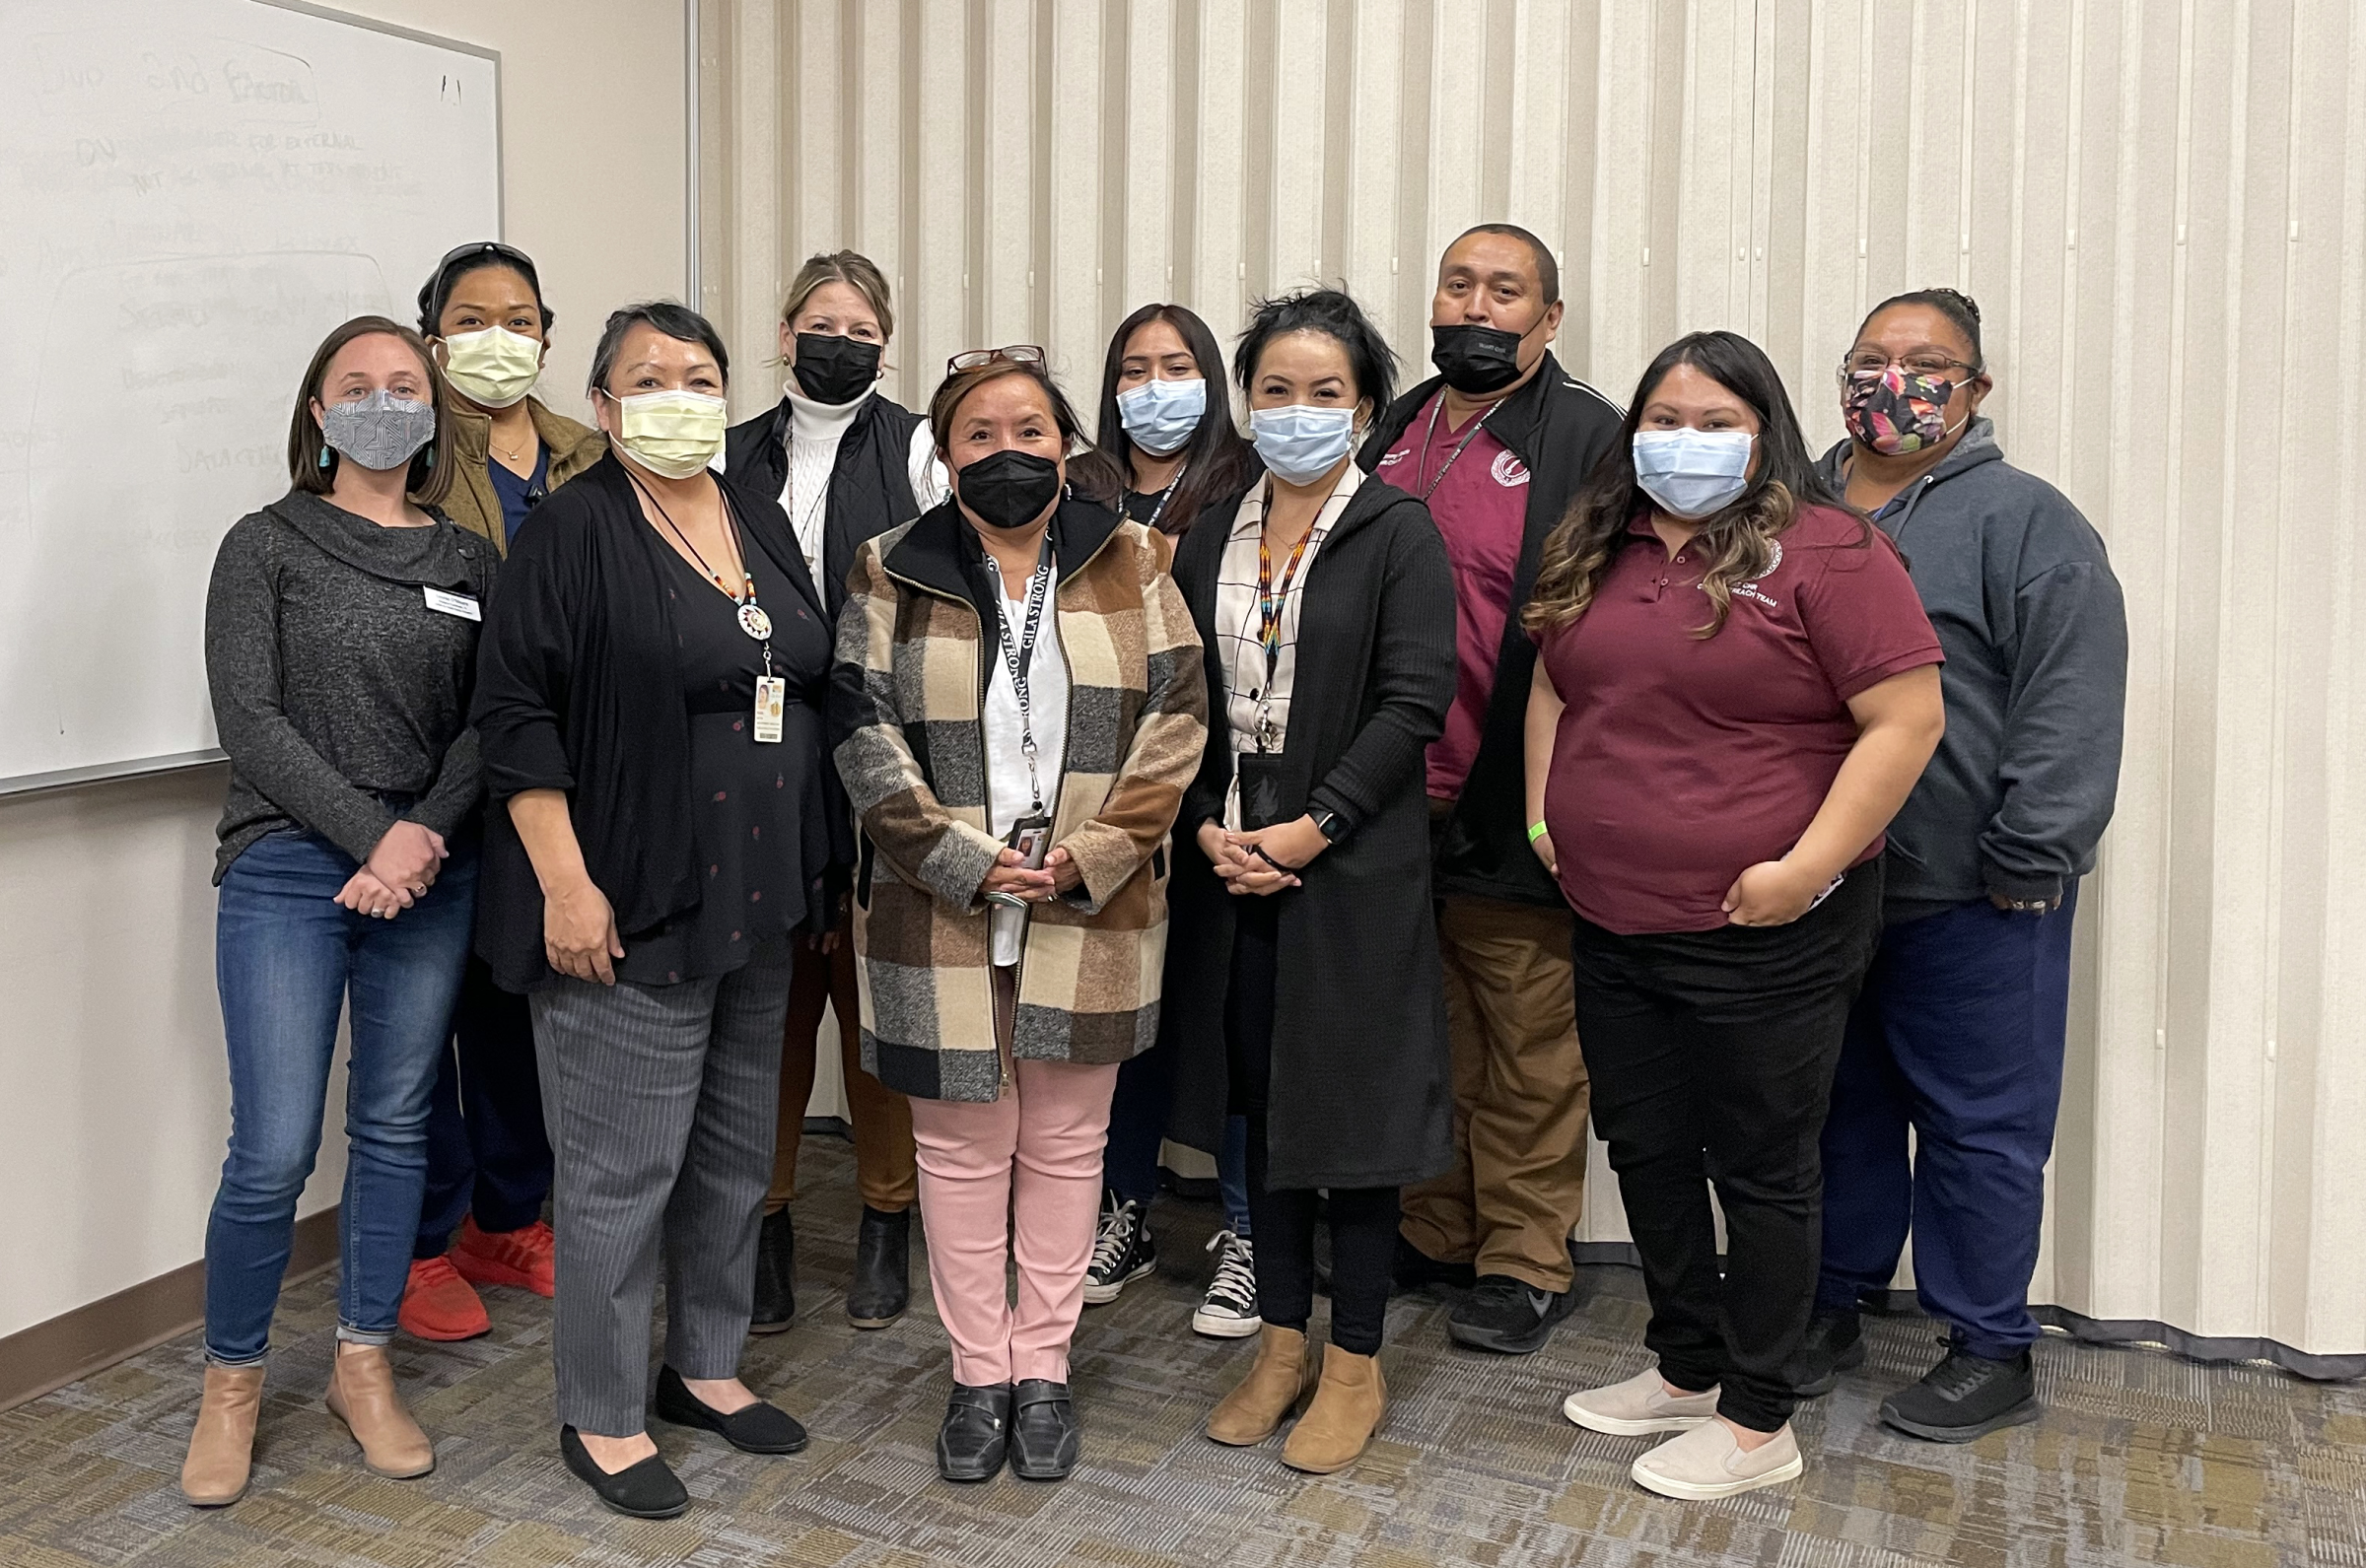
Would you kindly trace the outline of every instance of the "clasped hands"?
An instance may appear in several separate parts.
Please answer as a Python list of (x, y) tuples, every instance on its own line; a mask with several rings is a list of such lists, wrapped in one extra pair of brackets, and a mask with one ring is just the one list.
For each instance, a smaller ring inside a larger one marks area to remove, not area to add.
[(1081, 884), (1081, 870), (1065, 845), (1051, 849), (1041, 869), (1026, 868), (1019, 851), (1006, 846), (1000, 850), (980, 888), (980, 894), (1006, 893), (1029, 902), (1044, 902), (1073, 890)]
[(1202, 823), (1197, 834), (1198, 845), (1230, 894), (1246, 896), (1265, 896), (1303, 885), (1297, 873), (1329, 847), (1329, 841), (1309, 816), (1303, 816), (1263, 829), (1241, 832), (1229, 831), (1214, 820)]
[(383, 834), (364, 863), (333, 898), (340, 906), (373, 918), (390, 920), (425, 896), (450, 852), (444, 836), (418, 823), (398, 820)]

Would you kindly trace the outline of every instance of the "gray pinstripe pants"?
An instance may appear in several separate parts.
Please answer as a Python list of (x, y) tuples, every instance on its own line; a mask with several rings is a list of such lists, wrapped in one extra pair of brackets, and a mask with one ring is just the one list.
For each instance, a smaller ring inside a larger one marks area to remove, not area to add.
[(750, 1320), (756, 1235), (774, 1154), (779, 1064), (790, 971), (789, 942), (781, 938), (760, 947), (734, 973), (659, 988), (556, 980), (531, 994), (534, 1036), (555, 1171), (554, 1361), (559, 1420), (595, 1436), (630, 1436), (646, 1427), (649, 1330), (661, 1250), (666, 1293), (665, 1361), (687, 1380), (735, 1377)]

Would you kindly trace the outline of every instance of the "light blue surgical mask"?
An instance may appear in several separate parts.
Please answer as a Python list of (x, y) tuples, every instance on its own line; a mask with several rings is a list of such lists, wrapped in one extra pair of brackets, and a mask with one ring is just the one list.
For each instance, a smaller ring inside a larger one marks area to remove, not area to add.
[(1250, 417), (1251, 435), (1259, 455), (1270, 470), (1291, 484), (1308, 484), (1326, 474), (1348, 454), (1353, 444), (1354, 411), (1348, 408), (1295, 404), (1283, 407), (1252, 410)]
[(1635, 432), (1631, 445), (1638, 486), (1670, 516), (1686, 520), (1704, 518), (1729, 506), (1746, 490), (1754, 436), (1742, 431), (1705, 431), (1686, 429)]
[(1205, 377), (1177, 379), (1153, 379), (1119, 393), (1116, 400), (1124, 430), (1133, 443), (1151, 456), (1163, 457), (1180, 448), (1197, 431), (1207, 406)]

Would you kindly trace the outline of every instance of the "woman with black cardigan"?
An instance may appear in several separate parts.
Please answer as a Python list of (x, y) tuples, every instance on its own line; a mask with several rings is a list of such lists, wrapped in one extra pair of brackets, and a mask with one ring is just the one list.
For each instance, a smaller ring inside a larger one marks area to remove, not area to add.
[(485, 628), (475, 717), (492, 800), (477, 946), (504, 987), (528, 992), (556, 1176), (555, 1373), (565, 1461), (611, 1509), (646, 1518), (679, 1514), (688, 1496), (646, 1433), (647, 1342), (661, 1252), (668, 1329), (655, 1411), (665, 1421), (715, 1430), (746, 1453), (794, 1454), (807, 1441), (798, 1422), (748, 1392), (736, 1374), (750, 1319), (759, 1212), (768, 1182), (792, 938), (827, 915), (838, 852), (821, 754), (830, 638), (822, 604), (779, 507), (709, 472), (725, 437), (725, 350), (709, 322), (683, 307), (659, 303), (612, 313), (594, 356), (591, 392), (611, 455), (545, 501), (519, 534)]
[[(1378, 1363), (1402, 1186), (1436, 1174), (1450, 1159), (1450, 1097), (1443, 994), (1430, 910), (1425, 750), (1441, 732), (1456, 685), (1453, 580), (1442, 543), (1422, 502), (1357, 470), (1351, 458), (1357, 428), (1390, 400), (1392, 356), (1374, 327), (1346, 294), (1321, 289), (1261, 305), (1235, 353), (1258, 451), (1269, 471), (1225, 523), (1203, 518), (1180, 547), (1173, 572), (1206, 646), (1212, 712), (1207, 757), (1179, 816), (1162, 1035), (1179, 1052), (1175, 1136), (1213, 1148), (1228, 1110), (1248, 1117), (1249, 1198), (1258, 1244), (1259, 1357), (1246, 1379), (1215, 1408), (1206, 1430), (1216, 1442), (1248, 1446), (1271, 1436), (1311, 1388), (1314, 1398), (1283, 1449), (1284, 1464), (1318, 1474), (1346, 1467), (1366, 1448), (1386, 1409)], [(1326, 1190), (1333, 1245), (1331, 1344), (1322, 1355), (1308, 1341), (1318, 1190)]]

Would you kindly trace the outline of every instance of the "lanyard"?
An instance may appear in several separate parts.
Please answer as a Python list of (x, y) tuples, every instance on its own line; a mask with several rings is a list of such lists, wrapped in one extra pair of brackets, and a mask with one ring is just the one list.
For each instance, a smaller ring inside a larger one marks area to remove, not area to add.
[[(1282, 645), (1282, 625), (1288, 598), (1316, 525), (1311, 523), (1290, 551), (1278, 590), (1273, 579), (1273, 561), (1261, 520), (1259, 540), (1259, 575), (1257, 586), (1259, 622), (1259, 640), (1265, 653), (1266, 677), (1259, 695), (1257, 737), (1260, 751), (1269, 750), (1273, 731), (1271, 719), (1272, 690)], [(1270, 481), (1266, 500), (1270, 510), (1271, 498)]]
[(1188, 471), (1187, 461), (1170, 480), (1168, 485), (1158, 493), (1158, 501), (1145, 526), (1155, 531), (1169, 502), (1179, 487), (1181, 481)]
[(1038, 750), (1032, 728), (1029, 672), (1052, 578), (1052, 552), (1048, 533), (1036, 568), (1029, 584), (1023, 628), (1018, 642), (1012, 642), (1001, 570), (990, 554), (986, 559), (996, 580), (998, 641), (1019, 710), (1021, 728), (1021, 752), (1026, 761), (1034, 812), (1040, 814), (1044, 808), (1037, 764)]
[[(1479, 433), (1499, 403), (1494, 403), (1484, 410), (1450, 454), (1435, 476), (1421, 493), (1421, 499), (1426, 503), (1433, 496), (1452, 467)], [(1429, 453), (1431, 442), (1444, 401), (1442, 389), (1432, 403), (1421, 449), (1421, 463), (1426, 466)]]
[(728, 500), (718, 486), (718, 498), (722, 503), (726, 537), (739, 560), (738, 570), (744, 585), (744, 594), (732, 592), (722, 575), (714, 570), (646, 486), (628, 471), (628, 476), (699, 567), (735, 603), (737, 623), (744, 634), (760, 644), (765, 673), (769, 677), (773, 666), (769, 640), (772, 626), (768, 613), (758, 604), (755, 581), (745, 566), (745, 551), (738, 538), (736, 523)]

